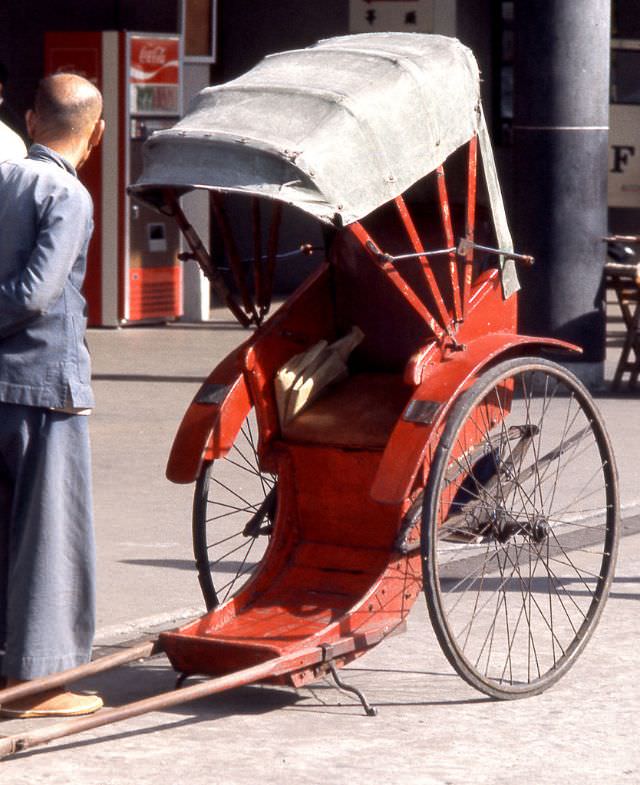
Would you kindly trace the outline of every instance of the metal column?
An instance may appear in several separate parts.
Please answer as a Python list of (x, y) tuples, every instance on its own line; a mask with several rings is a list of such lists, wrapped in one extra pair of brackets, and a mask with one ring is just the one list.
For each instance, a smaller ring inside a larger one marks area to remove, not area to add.
[(524, 288), (521, 298), (521, 324), (523, 331), (563, 338), (583, 346), (584, 356), (575, 369), (585, 382), (595, 385), (602, 380), (605, 348), (605, 317), (600, 295), (605, 249), (602, 239), (607, 232), (607, 187), (610, 0), (530, 0), (515, 4), (514, 131), (514, 234), (517, 247), (536, 257), (536, 267), (522, 273)]

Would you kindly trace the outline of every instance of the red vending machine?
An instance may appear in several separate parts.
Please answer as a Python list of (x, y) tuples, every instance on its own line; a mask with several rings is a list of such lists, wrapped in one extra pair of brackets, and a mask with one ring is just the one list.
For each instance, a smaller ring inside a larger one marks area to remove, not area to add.
[(182, 104), (182, 62), (180, 37), (176, 35), (106, 31), (102, 32), (49, 32), (45, 39), (45, 66), (47, 74), (63, 71), (78, 72), (98, 85), (104, 97), (105, 134), (101, 146), (80, 171), (81, 178), (93, 196), (96, 228), (90, 249), (85, 291), (89, 308), (89, 323), (94, 326), (110, 326), (176, 319), (182, 312), (182, 269), (177, 257), (180, 248), (178, 231), (173, 222), (132, 201), (126, 194), (126, 186), (136, 180), (142, 168), (142, 146), (147, 137), (154, 132), (173, 125), (180, 116)]

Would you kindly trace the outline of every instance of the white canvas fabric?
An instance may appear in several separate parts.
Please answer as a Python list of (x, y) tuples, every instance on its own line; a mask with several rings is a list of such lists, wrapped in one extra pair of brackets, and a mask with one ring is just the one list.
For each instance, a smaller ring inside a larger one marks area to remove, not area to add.
[(16, 160), (26, 157), (27, 153), (26, 147), (20, 136), (8, 126), (0, 120), (0, 163), (9, 160)]
[(249, 72), (228, 83), (206, 88), (196, 96), (186, 116), (170, 129), (154, 134), (145, 146), (144, 172), (131, 191), (152, 200), (162, 199), (158, 188), (169, 185), (185, 188), (206, 187), (266, 196), (288, 202), (326, 222), (349, 224), (398, 195), (435, 168), (475, 133), (479, 120), (479, 71), (472, 52), (452, 37), (406, 33), (383, 33), (347, 36), (324, 40), (309, 48), (270, 55)]

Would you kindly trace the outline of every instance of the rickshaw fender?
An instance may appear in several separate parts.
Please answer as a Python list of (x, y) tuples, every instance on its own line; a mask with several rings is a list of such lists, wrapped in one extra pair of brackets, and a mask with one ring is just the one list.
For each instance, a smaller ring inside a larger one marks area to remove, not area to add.
[(371, 488), (371, 496), (376, 502), (394, 505), (402, 504), (409, 498), (419, 470), (428, 471), (429, 453), (435, 446), (448, 412), (457, 398), (482, 371), (509, 356), (532, 354), (544, 348), (558, 352), (582, 353), (579, 347), (561, 340), (505, 333), (488, 334), (469, 342), (461, 351), (451, 352), (446, 358), (424, 368), (423, 378), (394, 428), (385, 449)]
[(216, 367), (202, 385), (185, 413), (173, 442), (166, 469), (166, 477), (174, 483), (185, 484), (196, 480), (204, 463), (225, 455), (232, 446), (239, 430), (252, 405), (248, 387), (241, 368), (241, 360), (246, 350), (245, 343)]

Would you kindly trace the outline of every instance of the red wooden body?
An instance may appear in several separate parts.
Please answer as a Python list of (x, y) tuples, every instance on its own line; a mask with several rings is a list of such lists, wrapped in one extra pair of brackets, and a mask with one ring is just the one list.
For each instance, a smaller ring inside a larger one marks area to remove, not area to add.
[[(499, 271), (494, 266), (474, 271), (472, 254), (467, 251), (460, 265), (450, 247), (454, 233), (443, 168), (436, 173), (440, 229), (425, 221), (417, 227), (401, 197), (366, 220), (336, 232), (326, 262), (280, 310), (213, 371), (184, 417), (169, 459), (167, 477), (176, 482), (193, 482), (205, 463), (226, 455), (243, 420), (254, 405), (259, 429), (259, 455), (262, 468), (278, 477), (278, 506), (272, 539), (258, 571), (236, 596), (187, 627), (161, 636), (162, 644), (177, 671), (222, 675), (311, 648), (352, 638), (361, 642), (338, 660), (346, 663), (403, 623), (423, 584), (419, 549), (402, 554), (395, 544), (410, 507), (425, 486), (432, 453), (452, 403), (487, 367), (508, 355), (534, 353), (543, 345), (573, 349), (561, 342), (516, 335), (516, 297), (503, 298)], [(322, 339), (333, 340), (356, 324), (366, 336), (352, 356), (350, 377), (332, 388), (281, 431), (272, 387), (276, 372), (289, 358)], [(462, 212), (464, 237), (475, 238), (475, 139), (469, 146), (468, 204)], [(325, 665), (295, 660), (288, 674), (273, 671), (273, 677), (297, 685), (320, 676)], [(429, 259), (420, 236), (440, 236), (448, 248), (437, 263)], [(378, 249), (407, 250), (415, 255), (406, 262), (392, 261)], [(430, 415), (413, 416), (421, 403)], [(417, 540), (420, 533), (410, 531), (404, 539)]]
[[(278, 477), (278, 507), (273, 536), (259, 570), (234, 598), (183, 629), (161, 635), (162, 644), (176, 669), (185, 673), (227, 674), (303, 650), (355, 637), (361, 645), (338, 659), (343, 665), (403, 623), (422, 586), (419, 549), (403, 555), (394, 545), (408, 510), (426, 482), (432, 452), (452, 402), (484, 369), (509, 354), (535, 353), (542, 344), (572, 348), (560, 343), (516, 334), (516, 298), (503, 299), (498, 269), (487, 269), (469, 283), (469, 259), (459, 274), (449, 258), (436, 270), (423, 254), (414, 260), (413, 277), (373, 258), (369, 233), (360, 223), (337, 234), (327, 261), (283, 307), (213, 371), (183, 419), (166, 472), (176, 482), (194, 481), (204, 463), (226, 455), (245, 416), (254, 404), (259, 428), (259, 454), (262, 467)], [(281, 432), (273, 392), (274, 375), (286, 360), (323, 338), (333, 340), (353, 324), (361, 328), (366, 338), (353, 354), (350, 378), (330, 389)], [(284, 676), (274, 672), (273, 678), (298, 685), (319, 677), (325, 665), (300, 661)], [(403, 202), (396, 200), (397, 211), (417, 255), (425, 251)], [(409, 416), (416, 401), (430, 405), (429, 418)], [(448, 206), (441, 211), (447, 240), (452, 235)], [(388, 229), (378, 225), (375, 247)], [(440, 199), (446, 200), (446, 188), (439, 186)], [(408, 533), (408, 540), (419, 538), (418, 531)], [(467, 237), (472, 222), (467, 209)]]

